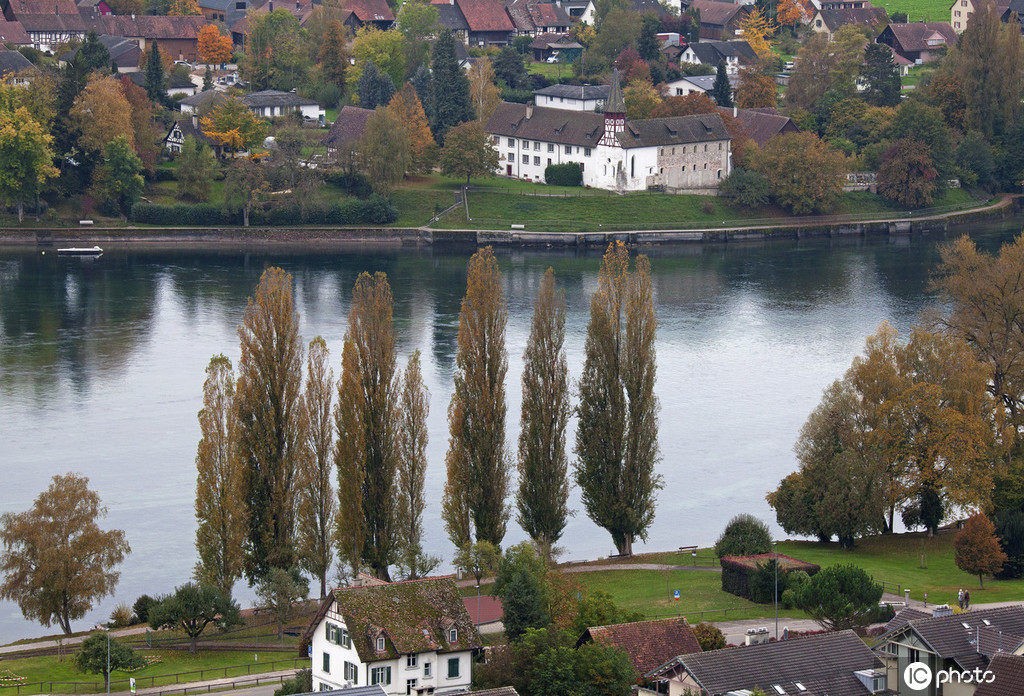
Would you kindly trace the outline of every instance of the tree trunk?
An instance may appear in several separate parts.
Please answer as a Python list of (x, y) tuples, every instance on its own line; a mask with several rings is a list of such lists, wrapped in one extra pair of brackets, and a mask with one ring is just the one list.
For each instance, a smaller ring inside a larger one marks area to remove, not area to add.
[(621, 543), (618, 547), (619, 554), (629, 557), (633, 557), (632, 547), (633, 535), (628, 533), (622, 535), (623, 537)]
[(326, 573), (322, 573), (320, 576), (320, 585), (321, 589), (320, 596), (322, 598), (327, 598), (326, 579)]
[(17, 202), (18, 218), (19, 223), (23, 222), (23, 218), (24, 206), (23, 201), (19, 198)]
[(979, 578), (980, 588), (983, 589), (984, 589), (983, 579), (983, 575), (981, 574), (979, 574)]
[(247, 205), (243, 207), (243, 226), (248, 228), (249, 224), (249, 208)]
[(197, 641), (198, 635), (190, 635), (190, 645), (189, 650), (190, 654), (195, 654), (197, 650)]
[(887, 528), (884, 531), (885, 534), (894, 534), (894, 525), (895, 505), (891, 505), (889, 511)]

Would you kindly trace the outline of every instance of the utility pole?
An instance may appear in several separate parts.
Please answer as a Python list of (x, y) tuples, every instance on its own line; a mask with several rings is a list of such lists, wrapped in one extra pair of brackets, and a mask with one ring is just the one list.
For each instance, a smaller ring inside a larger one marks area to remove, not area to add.
[(773, 542), (774, 555), (775, 577), (775, 590), (774, 594), (775, 606), (775, 638), (777, 642), (779, 638), (778, 625), (778, 564), (777, 541)]

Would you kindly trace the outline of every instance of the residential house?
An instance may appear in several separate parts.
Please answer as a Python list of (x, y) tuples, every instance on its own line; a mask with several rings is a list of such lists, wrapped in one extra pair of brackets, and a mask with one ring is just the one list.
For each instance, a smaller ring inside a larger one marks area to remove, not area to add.
[(791, 118), (777, 113), (775, 108), (763, 108), (743, 109), (735, 107), (719, 107), (722, 113), (730, 115), (739, 121), (745, 134), (761, 148), (770, 140), (779, 134), (800, 132), (799, 128)]
[(44, 52), (51, 52), (58, 46), (74, 39), (83, 39), (90, 28), (89, 24), (81, 14), (75, 0), (7, 0), (3, 13), (6, 22), (18, 22), (28, 36), (32, 46)]
[(178, 119), (174, 122), (164, 139), (164, 144), (167, 150), (172, 153), (180, 153), (186, 138), (191, 137), (212, 148), (217, 157), (222, 156), (222, 147), (203, 133), (200, 127), (198, 115), (194, 114), (189, 118)]
[(669, 696), (693, 693), (705, 696), (727, 696), (749, 695), (756, 689), (773, 696), (867, 696), (878, 693), (886, 693), (885, 674), (880, 661), (853, 631), (847, 630), (741, 647), (736, 647), (678, 656), (646, 674), (647, 678), (666, 684)]
[(873, 32), (877, 32), (885, 26), (889, 20), (885, 9), (880, 7), (869, 6), (853, 9), (819, 10), (815, 15), (810, 25), (812, 30), (819, 33), (826, 33), (830, 38), (840, 27), (852, 24), (856, 24), (869, 27)]
[(511, 43), (515, 27), (508, 13), (499, 0), (452, 0), (460, 9), (468, 25), (468, 42), (470, 46), (507, 45)]
[(584, 185), (608, 190), (631, 191), (653, 188), (674, 192), (714, 194), (720, 180), (729, 174), (731, 166), (730, 138), (721, 117), (717, 114), (642, 120), (627, 120), (618, 71), (613, 69), (612, 83), (602, 113), (543, 107), (502, 102), (484, 128), (499, 154), (499, 175), (543, 182), (546, 165), (572, 163), (581, 166)]
[(534, 91), (536, 106), (564, 110), (594, 112), (602, 109), (611, 89), (610, 85), (582, 85), (556, 84)]
[[(902, 673), (908, 663), (922, 662), (935, 673), (944, 669), (971, 671), (978, 669), (985, 670), (994, 656), (1004, 653), (1018, 655), (1024, 653), (1024, 604), (993, 609), (973, 610), (967, 613), (952, 614), (948, 607), (936, 608), (931, 616), (920, 617), (920, 612), (904, 616), (906, 609), (889, 624), (893, 627), (880, 637), (873, 650), (884, 663), (890, 686), (901, 696), (952, 696), (955, 687), (937, 690), (934, 686), (924, 690), (911, 689), (902, 679)], [(955, 685), (957, 696), (971, 696), (973, 685)], [(999, 690), (1000, 695), (1018, 692)]]
[(2, 16), (0, 16), (0, 42), (5, 45), (22, 46), (33, 46), (34, 42), (29, 36), (19, 21), (8, 21)]
[(443, 2), (432, 4), (438, 10), (438, 20), (440, 24), (450, 30), (457, 41), (466, 44), (469, 40), (469, 26), (461, 11), (457, 5)]
[(626, 652), (638, 674), (643, 675), (659, 667), (677, 656), (701, 652), (701, 648), (693, 632), (685, 618), (670, 618), (604, 626), (589, 627), (577, 641), (577, 647), (590, 642), (607, 647), (616, 647)]
[(725, 63), (728, 75), (738, 75), (739, 67), (743, 64), (749, 64), (756, 61), (756, 54), (747, 41), (718, 41), (710, 40), (689, 44), (680, 57), (681, 62), (710, 65), (715, 68), (721, 62)]
[(208, 23), (204, 16), (182, 16), (112, 15), (97, 18), (95, 23), (97, 33), (126, 38), (136, 41), (142, 51), (146, 51), (154, 43), (158, 44), (161, 54), (176, 60), (199, 62), (198, 45), (198, 32)]
[(816, 9), (832, 10), (853, 9), (861, 9), (872, 6), (870, 0), (824, 0), (817, 4)]
[(23, 55), (19, 52), (6, 49), (0, 46), (0, 79), (17, 86), (25, 86), (40, 72), (39, 68), (32, 63)]
[(688, 9), (695, 9), (700, 11), (700, 39), (721, 40), (732, 38), (736, 36), (743, 18), (749, 13), (750, 6), (714, 0), (694, 0), (689, 5)]
[(664, 19), (672, 15), (658, 0), (629, 0), (631, 9), (638, 14), (651, 13), (656, 14), (659, 19)]
[(325, 110), (317, 101), (300, 97), (294, 92), (285, 92), (274, 90), (265, 90), (247, 94), (242, 97), (242, 102), (257, 116), (268, 118), (286, 115), (298, 110), (305, 119), (322, 121), (325, 117)]
[[(102, 34), (97, 36), (98, 41), (107, 48), (111, 64), (116, 64), (119, 72), (135, 72), (140, 70), (139, 64), (142, 53), (141, 49), (136, 41), (117, 36)], [(79, 47), (59, 57), (58, 64), (62, 66), (75, 59), (79, 51)]]
[(343, 106), (327, 134), (321, 142), (326, 146), (328, 156), (337, 159), (350, 159), (365, 130), (368, 119), (374, 112), (373, 110), (350, 106)]
[(1004, 696), (1008, 694), (1024, 694), (1024, 656), (999, 653), (992, 657), (988, 667), (993, 675), (991, 680), (977, 686), (974, 692), (974, 696)]
[(552, 56), (557, 56), (561, 62), (570, 63), (576, 60), (582, 52), (583, 46), (574, 40), (567, 34), (560, 35), (540, 35), (529, 45), (535, 61), (540, 62), (545, 61)]
[(322, 690), (369, 684), (382, 686), (389, 695), (444, 693), (468, 690), (471, 684), (473, 659), (481, 648), (481, 641), (452, 578), (444, 577), (348, 588), (335, 590), (323, 601), (306, 634), (311, 646), (313, 686)]
[(197, 0), (201, 12), (208, 21), (218, 21), (230, 28), (246, 15), (250, 7), (258, 6), (260, 0), (253, 2), (246, 0)]
[(556, 4), (559, 4), (566, 12), (574, 23), (577, 21), (587, 25), (593, 26), (595, 17), (596, 8), (593, 0), (556, 0)]
[(78, 0), (77, 4), (80, 12), (84, 16), (103, 16), (112, 14), (112, 10), (105, 0)]
[(876, 41), (891, 47), (895, 53), (914, 63), (927, 63), (936, 60), (943, 55), (948, 47), (957, 46), (958, 35), (950, 24), (945, 22), (916, 22), (914, 23), (890, 23), (881, 33)]
[[(174, 95), (183, 94), (187, 97), (194, 95), (199, 89), (196, 84), (188, 80), (173, 74), (168, 74), (165, 81), (166, 89), (166, 93), (169, 97)], [(145, 80), (146, 76), (143, 70), (124, 73), (134, 84), (145, 89)]]
[(229, 99), (223, 92), (213, 89), (200, 92), (180, 100), (178, 104), (180, 110), (183, 115), (204, 115), (214, 108)]
[(479, 626), (491, 624), (496, 624), (502, 620), (504, 615), (502, 600), (498, 596), (482, 595), (464, 597), (463, 602), (475, 626)]
[(379, 29), (386, 30), (391, 27), (395, 18), (386, 0), (344, 0), (341, 8), (352, 12), (360, 26), (374, 26)]
[(559, 5), (551, 3), (539, 3), (529, 0), (513, 0), (504, 6), (513, 23), (516, 35), (540, 36), (546, 34), (564, 34), (568, 31), (572, 21), (566, 12)]
[(974, 12), (979, 3), (983, 1), (994, 1), (997, 12), (1002, 16), (1006, 16), (1007, 12), (1010, 8), (1011, 0), (955, 0), (950, 8), (951, 18), (951, 25), (958, 34), (963, 32), (967, 26), (967, 22)]

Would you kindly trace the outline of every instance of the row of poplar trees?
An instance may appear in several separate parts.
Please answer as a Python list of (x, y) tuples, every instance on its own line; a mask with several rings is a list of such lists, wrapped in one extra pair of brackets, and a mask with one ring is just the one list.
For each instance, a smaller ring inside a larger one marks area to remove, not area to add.
[[(400, 374), (392, 318), (393, 297), (385, 273), (361, 274), (356, 281), (342, 353), (340, 378), (335, 382), (326, 342), (317, 336), (304, 357), (289, 275), (274, 267), (264, 273), (239, 328), (241, 351), (237, 376), (226, 356), (215, 356), (207, 368), (197, 460), (197, 578), (229, 592), (237, 578), (258, 582), (273, 568), (301, 568), (319, 580), (323, 596), (335, 554), (343, 567), (388, 579), (393, 565), (406, 577), (422, 577), (439, 563), (421, 547), (429, 399), (417, 351)], [(619, 553), (631, 554), (635, 538), (644, 538), (654, 516), (658, 476), (655, 320), (649, 262), (641, 255), (631, 272), (626, 246), (616, 242), (606, 251), (592, 303), (584, 369), (574, 410), (564, 346), (566, 302), (550, 268), (542, 279), (524, 358), (522, 414), (518, 456), (519, 486), (514, 496), (517, 521), (546, 554), (562, 536), (568, 515), (569, 471), (564, 432), (571, 412), (578, 414), (575, 475), (588, 516), (611, 533)], [(507, 351), (504, 344), (507, 313), (497, 261), (489, 246), (472, 256), (460, 315), (454, 391), (448, 411), (450, 434), (442, 514), (449, 537), (459, 550), (482, 540), (500, 547), (511, 513), (512, 460), (505, 445)]]

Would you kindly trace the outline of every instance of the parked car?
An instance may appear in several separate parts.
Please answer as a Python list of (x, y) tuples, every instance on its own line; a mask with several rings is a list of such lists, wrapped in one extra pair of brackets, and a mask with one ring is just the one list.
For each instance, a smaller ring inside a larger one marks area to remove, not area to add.
[(795, 62), (793, 61), (787, 61), (784, 65), (784, 71), (789, 72), (795, 69)]
[(553, 64), (559, 62), (559, 55), (555, 52), (544, 61), (549, 64)]

